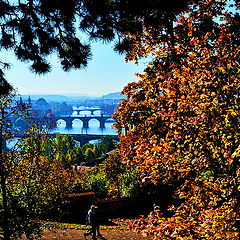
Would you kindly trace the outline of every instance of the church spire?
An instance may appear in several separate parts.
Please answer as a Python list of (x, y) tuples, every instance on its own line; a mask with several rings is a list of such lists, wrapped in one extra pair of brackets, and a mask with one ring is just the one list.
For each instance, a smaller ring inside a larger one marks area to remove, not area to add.
[(28, 106), (31, 106), (32, 104), (31, 99), (29, 94), (28, 101)]
[(20, 95), (19, 104), (22, 105), (23, 105), (23, 101), (21, 96)]

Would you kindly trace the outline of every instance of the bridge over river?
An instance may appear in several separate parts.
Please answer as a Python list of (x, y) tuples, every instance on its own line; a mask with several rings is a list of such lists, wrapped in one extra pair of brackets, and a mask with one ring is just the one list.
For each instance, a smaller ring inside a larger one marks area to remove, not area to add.
[(83, 125), (83, 128), (89, 128), (89, 121), (93, 119), (94, 119), (98, 120), (100, 124), (100, 128), (105, 128), (105, 125), (106, 121), (111, 119), (113, 121), (115, 121), (110, 118), (112, 117), (110, 116), (105, 116), (102, 114), (99, 116), (94, 115), (88, 116), (87, 115), (83, 116), (79, 115), (75, 116), (72, 115), (68, 116), (65, 115), (57, 117), (56, 116), (54, 120), (52, 120), (53, 124), (53, 127), (56, 127), (59, 120), (61, 120), (65, 121), (66, 125), (66, 128), (72, 128), (74, 119), (75, 120), (79, 120), (82, 121)]
[(83, 108), (81, 109), (77, 108), (73, 108), (73, 111), (77, 113), (77, 115), (80, 115), (81, 112), (86, 112), (87, 111), (91, 112), (91, 115), (93, 115), (95, 111), (101, 111), (101, 108), (99, 107), (95, 107), (97, 108)]

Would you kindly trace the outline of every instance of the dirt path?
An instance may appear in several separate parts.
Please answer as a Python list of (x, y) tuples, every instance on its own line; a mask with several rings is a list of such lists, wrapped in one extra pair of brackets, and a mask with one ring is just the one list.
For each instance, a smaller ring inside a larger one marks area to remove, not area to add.
[[(87, 231), (83, 230), (74, 230), (70, 229), (72, 230), (61, 230), (49, 231), (45, 231), (41, 240), (84, 240), (83, 233)], [(123, 230), (113, 229), (111, 230), (101, 230), (101, 234), (102, 234), (105, 240), (152, 240), (152, 238), (147, 237), (143, 237), (143, 236), (132, 231), (127, 230)], [(91, 239), (91, 236), (86, 239)]]

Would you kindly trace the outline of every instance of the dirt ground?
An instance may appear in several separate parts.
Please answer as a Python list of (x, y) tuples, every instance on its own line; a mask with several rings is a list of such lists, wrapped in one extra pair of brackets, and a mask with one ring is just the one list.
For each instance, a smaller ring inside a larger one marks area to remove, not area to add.
[[(113, 229), (111, 230), (101, 230), (101, 233), (103, 236), (102, 240), (148, 240), (152, 240), (152, 238), (147, 237), (143, 237), (143, 236), (132, 231), (126, 230)], [(70, 229), (72, 230), (55, 230), (54, 232), (50, 231), (45, 231), (41, 240), (84, 240), (84, 238), (83, 233), (87, 231), (85, 230), (74, 230)], [(87, 237), (87, 239), (91, 240), (91, 237)], [(97, 238), (100, 239), (102, 238)]]

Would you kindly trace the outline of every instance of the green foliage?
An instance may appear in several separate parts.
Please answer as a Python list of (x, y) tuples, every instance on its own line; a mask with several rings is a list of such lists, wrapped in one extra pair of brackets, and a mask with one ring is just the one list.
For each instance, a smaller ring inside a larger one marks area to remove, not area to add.
[[(20, 140), (18, 144), (11, 150), (3, 149), (2, 141), (13, 138), (14, 137), (9, 130), (9, 121), (12, 113), (16, 114), (16, 109), (20, 106), (13, 104), (14, 95), (10, 95), (0, 99), (1, 104), (0, 115), (1, 113), (0, 131), (0, 179), (0, 230), (5, 240), (16, 239), (20, 239), (23, 233), (29, 239), (38, 239), (41, 233), (40, 224), (36, 221), (45, 213), (46, 209), (50, 209), (53, 205), (55, 199), (59, 196), (68, 192), (72, 184), (72, 177), (70, 172), (62, 169), (62, 163), (58, 159), (53, 157), (52, 147), (54, 143), (53, 139), (47, 138), (43, 131), (39, 129), (34, 125), (25, 132), (26, 136)], [(68, 137), (69, 146), (72, 147), (72, 141)], [(72, 155), (71, 150), (67, 154)]]
[(73, 164), (75, 160), (75, 156), (74, 151), (70, 149), (69, 151), (68, 149), (68, 151), (65, 158), (65, 163), (63, 160), (63, 164), (64, 163), (71, 165)]
[[(48, 134), (44, 134), (40, 134), (32, 135), (27, 137), (21, 144), (24, 151), (32, 151), (39, 155), (45, 156), (51, 159), (57, 159), (61, 161), (65, 165), (79, 164), (83, 162), (95, 159), (110, 151), (114, 149), (115, 145), (112, 139), (108, 136), (104, 137), (99, 143), (95, 145), (91, 143), (85, 143), (82, 147), (78, 146), (74, 140), (71, 135), (57, 134), (55, 138), (46, 136)], [(38, 142), (38, 144), (33, 144), (33, 142)]]
[(82, 149), (80, 146), (78, 146), (75, 148), (76, 156), (74, 163), (75, 164), (79, 165), (82, 161), (83, 163), (85, 159), (84, 156)]
[(103, 136), (98, 144), (97, 144), (99, 149), (103, 152), (101, 153), (106, 153), (112, 151), (115, 147), (114, 141), (112, 139), (109, 135), (104, 135), (106, 136)]
[(36, 155), (46, 156), (50, 159), (60, 159), (62, 163), (68, 165), (73, 164), (76, 160), (76, 154), (75, 152), (76, 148), (76, 144), (73, 138), (69, 135), (59, 135), (61, 134), (56, 135), (56, 138), (51, 138), (47, 136), (48, 135), (43, 133), (41, 134), (28, 136), (25, 140), (20, 143), (21, 144), (21, 148), (26, 152), (35, 152)]
[(88, 148), (93, 149), (94, 148), (94, 144), (91, 143), (87, 143), (82, 146), (82, 151), (85, 153)]
[(45, 140), (41, 142), (42, 147), (41, 145), (41, 147), (42, 155), (45, 156), (51, 157), (53, 152), (52, 153), (53, 147), (55, 143), (53, 138), (47, 138), (47, 137), (43, 139)]
[(92, 168), (87, 172), (85, 177), (84, 177), (83, 181), (75, 186), (76, 191), (94, 191), (97, 199), (108, 199), (124, 197), (132, 197), (140, 194), (141, 190), (138, 178), (139, 173), (132, 168), (127, 170), (126, 166), (121, 163), (121, 159), (118, 151), (116, 150), (111, 153), (107, 159), (99, 165)]
[[(41, 234), (40, 225), (36, 220), (38, 217), (41, 211), (39, 211), (40, 208), (36, 204), (31, 193), (32, 192), (18, 191), (12, 191), (11, 187), (7, 189), (8, 195), (7, 197), (8, 201), (8, 206), (9, 210), (8, 212), (9, 232), (12, 239), (21, 239), (22, 234), (26, 234), (28, 239), (35, 239), (39, 238)], [(1, 220), (0, 221), (0, 226), (3, 226), (3, 211), (0, 211)], [(1, 203), (2, 206), (2, 199), (0, 199)]]
[(75, 141), (74, 140), (71, 136), (66, 134), (67, 135), (61, 134), (57, 134), (56, 136), (55, 143), (56, 151), (62, 152), (65, 156), (67, 154), (68, 150), (73, 150), (76, 145)]
[[(72, 183), (71, 181), (72, 177), (70, 172), (62, 169), (62, 163), (56, 159), (52, 160), (46, 158), (28, 149), (14, 153), (12, 152), (4, 153), (8, 160), (7, 164), (9, 170), (6, 182), (7, 190), (8, 212), (7, 216), (9, 223), (10, 235), (15, 239), (25, 233), (29, 240), (39, 236), (40, 232), (40, 225), (35, 221), (41, 217), (54, 206), (54, 202), (56, 198), (63, 194), (66, 194), (71, 188)], [(18, 163), (15, 165), (15, 159), (18, 159)], [(37, 141), (40, 141), (36, 138)]]
[(97, 144), (87, 143), (82, 146), (82, 152), (86, 161), (92, 160), (102, 156), (111, 151), (115, 148), (116, 144), (115, 143), (111, 138), (110, 136), (106, 135), (107, 136), (103, 136)]
[(138, 195), (147, 193), (150, 190), (148, 189), (142, 189), (140, 185), (138, 178), (140, 174), (135, 170), (131, 170), (127, 169), (121, 176), (121, 181), (120, 190), (120, 196), (123, 197), (129, 197), (138, 196)]
[(84, 185), (83, 183), (84, 190), (92, 191), (95, 192), (95, 195), (97, 199), (106, 199), (108, 196), (108, 183), (105, 174), (96, 167), (94, 167), (90, 172), (90, 173), (84, 180)]
[(95, 154), (93, 150), (94, 149), (88, 148), (87, 148), (84, 154), (85, 158), (87, 161), (90, 160), (94, 159), (95, 158)]

